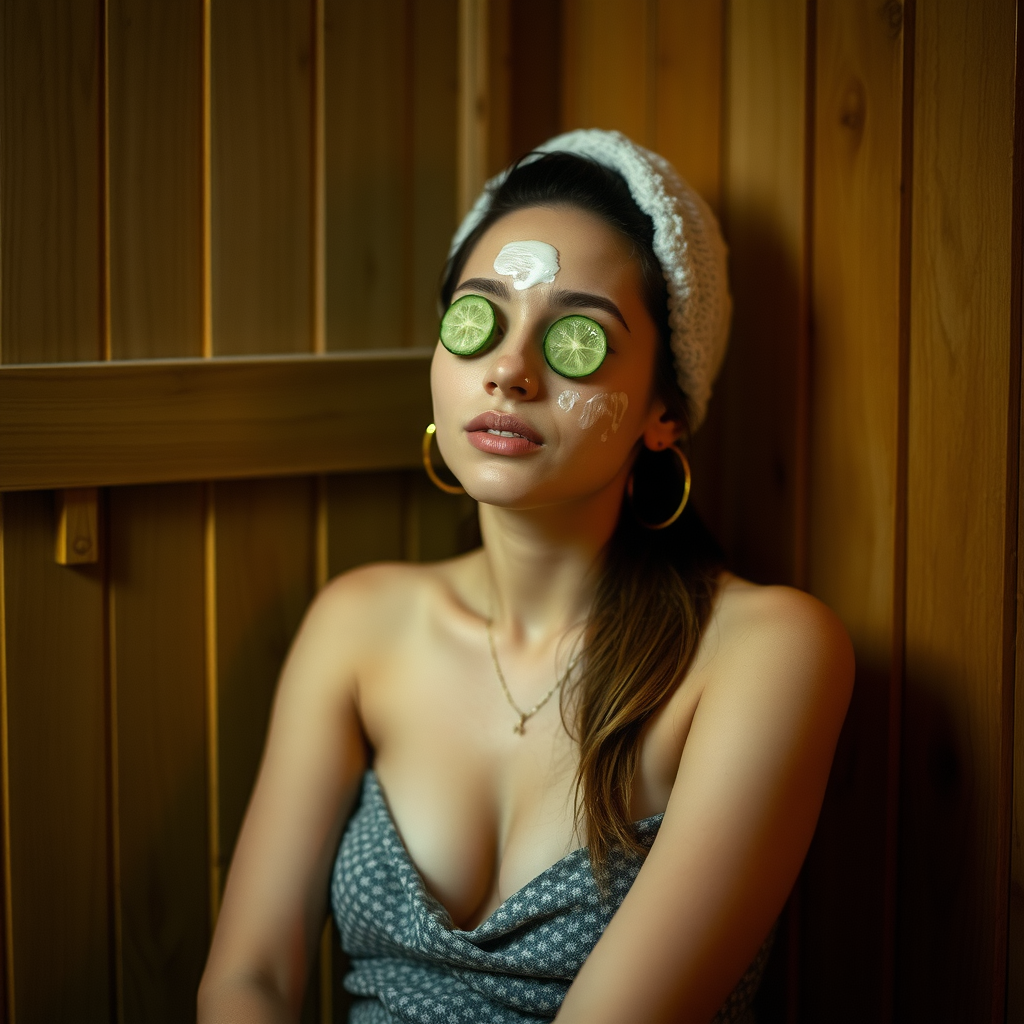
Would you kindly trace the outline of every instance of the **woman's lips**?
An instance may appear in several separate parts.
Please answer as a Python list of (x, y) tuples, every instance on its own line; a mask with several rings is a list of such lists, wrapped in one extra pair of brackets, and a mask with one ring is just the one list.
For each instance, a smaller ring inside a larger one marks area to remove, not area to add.
[(517, 417), (510, 414), (491, 412), (487, 412), (476, 417), (467, 424), (465, 428), (470, 443), (479, 450), (490, 453), (506, 455), (519, 455), (538, 450), (543, 444), (543, 439), (538, 433)]

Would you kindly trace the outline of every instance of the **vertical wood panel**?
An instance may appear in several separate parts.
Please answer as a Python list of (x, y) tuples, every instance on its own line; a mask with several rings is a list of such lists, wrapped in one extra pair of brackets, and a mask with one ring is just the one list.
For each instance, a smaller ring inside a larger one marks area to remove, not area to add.
[(2, 61), (0, 179), (0, 295), (0, 357), (4, 363), (93, 359), (102, 358), (101, 318), (100, 129), (100, 10), (97, 0), (68, 3), (57, 0), (41, 0), (31, 3), (4, 3), (2, 14)]
[[(1024, 1024), (1024, 362), (1019, 368), (1017, 405), (1019, 413), (1018, 421), (1017, 508), (1015, 680), (1013, 736), (1013, 767), (1011, 821), (1011, 866), (1008, 935), (1006, 1024)], [(1018, 1), (1017, 6), (1014, 113), (1013, 248), (1011, 255), (1013, 269), (1011, 323), (1019, 358), (1024, 345), (1024, 45), (1022, 17), (1024, 10)], [(1014, 495), (1007, 494), (1008, 501), (1013, 501)]]
[(412, 307), (408, 315), (412, 335), (402, 343), (433, 346), (437, 341), (439, 284), (451, 237), (456, 227), (456, 104), (458, 59), (456, 51), (458, 8), (456, 0), (435, 0), (429, 5), (411, 5), (413, 67), (411, 128), (412, 132), (411, 289)]
[(326, 263), (327, 343), (328, 349), (394, 347), (409, 343), (403, 332), (409, 284), (403, 252), (411, 210), (406, 185), (406, 76), (411, 73), (406, 61), (408, 25), (404, 0), (380, 0), (372, 5), (355, 0), (326, 0), (325, 34), (326, 150)]
[[(319, 10), (312, 2), (218, 0), (211, 9), (212, 351), (219, 355), (313, 350), (316, 342), (318, 289), (316, 244), (319, 234), (313, 218), (323, 212), (315, 191), (322, 170), (312, 164), (321, 147), (313, 132), (321, 114), (314, 108), (320, 93), (317, 66)], [(214, 717), (217, 729), (212, 738), (215, 851), (214, 878), (222, 882), (252, 786), (263, 745), (271, 698), (284, 655), (315, 587), (315, 493), (311, 479), (217, 484), (211, 524), (214, 587), (207, 587), (215, 636)], [(304, 1019), (315, 1016), (319, 981), (314, 977)]]
[[(1024, 365), (1022, 365), (1018, 403), (1021, 414), (1018, 425), (1016, 629), (1013, 760), (1011, 843), (1011, 868), (1008, 935), (1007, 1024), (1024, 1024)], [(1011, 330), (1015, 330), (1018, 353), (1024, 348), (1024, 45), (1021, 3), (1017, 4), (1017, 16), (1014, 127), (1013, 239), (1014, 293), (1011, 314)]]
[(326, 92), (325, 43), (326, 21), (325, 0), (314, 0), (313, 55), (313, 105), (312, 190), (313, 304), (313, 331), (312, 350), (317, 353), (326, 352)]
[(313, 315), (313, 11), (310, 0), (218, 0), (212, 6), (212, 175), (213, 347), (216, 355), (309, 351), (312, 347)]
[[(114, 1010), (110, 914), (104, 595), (102, 566), (66, 567), (55, 565), (53, 495), (37, 493), (7, 497), (4, 510), (4, 633), (8, 806), (8, 1012), (19, 1021), (108, 1020)], [(100, 7), (96, 2), (3, 5), (2, 166), (0, 170), (0, 357), (7, 363), (101, 358), (103, 351), (102, 296)]]
[(1011, 869), (1008, 929), (1007, 984), (1007, 1024), (1024, 1024), (1024, 560), (1021, 556), (1024, 551), (1024, 436), (1020, 441), (1021, 457), (1018, 463), (1018, 532), (1017, 545), (1018, 567), (1016, 592), (1017, 614), (1017, 634), (1015, 668), (1013, 776), (1013, 795), (1011, 833)]
[(654, 39), (655, 80), (653, 149), (667, 158), (698, 193), (717, 211), (719, 205), (721, 178), (721, 107), (724, 11), (723, 0), (657, 0)]
[(899, 692), (900, 676), (893, 673), (895, 598), (903, 573), (897, 573), (896, 507), (900, 386), (900, 284), (902, 39), (899, 24), (871, 0), (854, 3), (820, 5), (818, 9), (814, 200), (809, 573), (809, 588), (839, 614), (855, 642), (858, 679), (817, 834), (802, 880), (802, 1006), (805, 1020), (878, 1021), (890, 1019), (893, 908), (886, 904), (890, 871), (889, 803), (899, 783), (887, 774), (891, 687)]
[(455, 221), (456, 116), (458, 0), (440, 0), (427, 6), (402, 0), (385, 0), (371, 5), (352, 0), (325, 0), (326, 265), (327, 347), (332, 350), (434, 344), (437, 330), (437, 287)]
[(53, 495), (43, 492), (28, 492), (4, 497), (4, 546), (5, 638), (8, 732), (11, 901), (14, 1015), (19, 1022), (108, 1021), (113, 1013), (109, 875), (103, 578), (100, 566), (60, 567), (53, 560)]
[(565, 129), (594, 128), (617, 129), (642, 145), (653, 146), (653, 67), (651, 57), (655, 4), (650, 0), (563, 0), (563, 65), (563, 116)]
[(328, 527), (328, 575), (332, 577), (357, 566), (371, 562), (400, 560), (404, 555), (403, 501), (405, 492), (404, 474), (398, 473), (342, 474), (327, 479)]
[(449, 558), (478, 546), (480, 541), (476, 502), (466, 495), (453, 496), (439, 491), (423, 473), (414, 471), (407, 479), (405, 522), (406, 535), (405, 557), (417, 561), (431, 561)]
[(202, 0), (110, 0), (109, 43), (111, 316), (112, 352), (115, 358), (149, 358), (165, 356), (197, 356), (202, 354)]
[[(325, 0), (314, 0), (314, 65), (313, 69), (314, 101), (313, 132), (313, 352), (326, 353), (326, 80), (325, 56), (326, 9)], [(342, 993), (342, 974), (335, 976), (334, 965), (337, 958), (338, 937), (330, 916), (323, 927), (313, 981), (318, 999), (304, 999), (303, 1022), (312, 1014), (317, 1024), (332, 1024), (334, 1019), (335, 991)], [(315, 480), (315, 518), (314, 583), (317, 591), (327, 583), (328, 537), (326, 478), (321, 474)]]
[(460, 220), (471, 207), (487, 180), (490, 155), (493, 117), (491, 87), (493, 83), (493, 56), (491, 46), (495, 36), (491, 28), (497, 14), (499, 22), (506, 5), (502, 0), (458, 0), (457, 179), (456, 214)]
[(509, 147), (510, 131), (510, 56), (511, 0), (489, 0), (488, 60), (488, 130), (486, 172), (488, 178), (508, 165), (512, 158)]
[(201, 246), (202, 356), (208, 358), (213, 356), (213, 218), (212, 214), (213, 198), (213, 153), (212, 130), (213, 113), (212, 92), (212, 0), (202, 0), (201, 129)]
[[(194, 1013), (194, 997), (208, 942), (207, 795), (205, 756), (203, 502), (201, 486), (126, 488), (111, 492), (112, 747), (115, 778), (116, 896), (115, 907), (120, 1015), (122, 1020), (182, 1020)], [(115, 359), (199, 355), (203, 353), (203, 8), (199, 0), (183, 3), (113, 0), (109, 16), (110, 113), (111, 349)]]
[(913, 241), (907, 503), (906, 691), (904, 721), (898, 1017), (923, 1021), (1000, 1020), (1004, 990), (1008, 835), (1001, 835), (1003, 790), (1003, 637), (1004, 531), (1010, 353), (1010, 256), (1014, 3), (993, 1), (982, 16), (952, 1), (917, 6), (914, 132)]
[[(808, 289), (806, 171), (808, 80), (807, 4), (802, 0), (766, 4), (752, 0), (734, 0), (727, 8), (725, 32), (721, 217), (730, 252), (730, 280), (734, 302), (730, 346), (707, 417), (694, 442), (695, 499), (698, 507), (724, 545), (732, 569), (758, 582), (794, 582), (798, 576), (801, 485), (803, 384), (806, 367)], [(759, 1001), (774, 1020), (794, 1016), (797, 981), (799, 884), (769, 967)]]
[(509, 159), (516, 159), (559, 132), (563, 125), (562, 96), (563, 71), (562, 64), (563, 45), (562, 4), (543, 0), (516, 0), (509, 6), (508, 39), (509, 82), (508, 135)]
[(0, 493), (0, 837), (2, 841), (2, 892), (3, 911), (0, 976), (0, 1019), (6, 1024), (13, 1020), (13, 959), (10, 953), (12, 946), (12, 927), (11, 902), (13, 890), (10, 860), (10, 818), (8, 693), (6, 627), (7, 621), (5, 588), (6, 568), (4, 510), (4, 496)]
[[(726, 80), (722, 220), (729, 246), (734, 312), (729, 354), (717, 386), (718, 397), (696, 441), (700, 467), (709, 467), (706, 491), (698, 502), (723, 541), (736, 570), (758, 581), (791, 581), (795, 577), (798, 456), (798, 416), (805, 327), (804, 214), (806, 11), (804, 0), (792, 0), (771, 4), (739, 0), (730, 6), (726, 35)], [(718, 449), (705, 450), (717, 438)]]
[(217, 632), (220, 817), (222, 870), (226, 870), (252, 787), (263, 746), (272, 694), (285, 655), (315, 587), (313, 488), (310, 479), (293, 479), (228, 482), (216, 484), (217, 558), (216, 628)]
[[(223, 882), (255, 778), (264, 744), (274, 690), (285, 655), (316, 587), (316, 500), (314, 479), (296, 479), (223, 482), (215, 485), (216, 542), (215, 547), (216, 710), (217, 842), (216, 877)], [(302, 1014), (304, 1022), (316, 1020), (319, 1014), (320, 978), (315, 964)]]
[[(1016, 593), (1017, 604), (1014, 714), (1013, 789), (1010, 893), (1008, 931), (1008, 946), (1007, 1024), (1024, 1024), (1024, 556), (1024, 440), (1023, 436), (1020, 440), (1020, 457), (1018, 463), (1018, 534), (1017, 547), (1018, 567)], [(1019, 338), (1018, 343), (1024, 345), (1024, 339)], [(1018, 286), (1024, 288), (1024, 281)]]
[(190, 1018), (208, 941), (208, 897), (205, 741), (203, 507), (201, 484), (113, 489), (110, 499), (112, 661), (115, 692), (118, 858), (123, 1020), (178, 1021)]

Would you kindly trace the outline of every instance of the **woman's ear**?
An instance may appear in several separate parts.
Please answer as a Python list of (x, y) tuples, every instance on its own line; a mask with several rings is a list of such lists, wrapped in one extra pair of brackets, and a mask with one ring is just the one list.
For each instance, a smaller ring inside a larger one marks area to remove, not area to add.
[(652, 405), (643, 434), (643, 442), (645, 447), (653, 451), (663, 450), (676, 442), (684, 433), (683, 424), (669, 413), (663, 401), (657, 399)]

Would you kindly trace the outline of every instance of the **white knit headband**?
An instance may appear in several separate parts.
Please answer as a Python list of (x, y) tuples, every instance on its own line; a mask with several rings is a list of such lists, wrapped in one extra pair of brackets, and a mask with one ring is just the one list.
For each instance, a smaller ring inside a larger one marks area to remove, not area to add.
[[(653, 250), (660, 262), (667, 285), (671, 344), (679, 386), (690, 401), (691, 430), (695, 430), (704, 418), (713, 383), (725, 353), (731, 313), (726, 264), (727, 250), (714, 215), (700, 196), (689, 187), (663, 157), (637, 145), (617, 131), (594, 129), (572, 131), (551, 139), (536, 148), (535, 153), (567, 152), (592, 160), (622, 175), (636, 204), (652, 219), (654, 230)], [(449, 259), (487, 213), (492, 196), (509, 172), (504, 171), (490, 180), (452, 238)]]

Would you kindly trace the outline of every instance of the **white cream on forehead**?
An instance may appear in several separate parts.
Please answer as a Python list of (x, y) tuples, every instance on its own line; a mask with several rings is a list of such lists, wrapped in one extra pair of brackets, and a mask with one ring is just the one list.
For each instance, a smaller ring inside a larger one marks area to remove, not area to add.
[(560, 269), (557, 250), (548, 243), (535, 240), (522, 240), (508, 243), (502, 248), (493, 264), (494, 271), (500, 275), (511, 276), (515, 290), (523, 290), (539, 283), (552, 283)]

